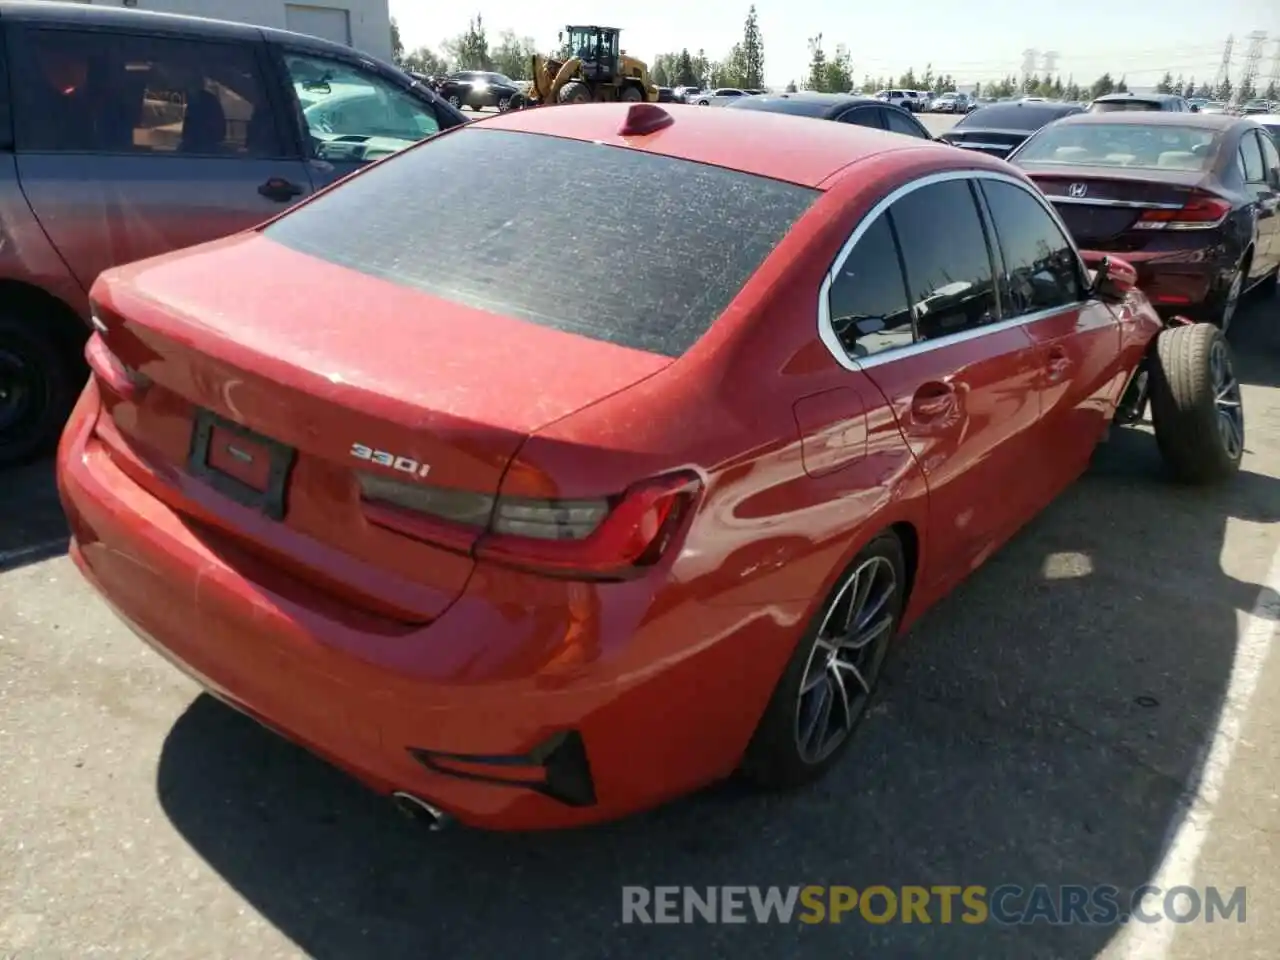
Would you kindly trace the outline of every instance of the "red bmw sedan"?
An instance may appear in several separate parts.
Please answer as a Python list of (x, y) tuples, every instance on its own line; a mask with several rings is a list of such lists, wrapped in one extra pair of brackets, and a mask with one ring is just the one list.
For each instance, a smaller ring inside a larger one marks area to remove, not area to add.
[(865, 712), (892, 640), (1081, 474), (1110, 425), (1150, 405), (1167, 461), (1185, 480), (1220, 480), (1239, 466), (1244, 425), (1226, 343), (1211, 325), (1162, 326), (1123, 262), (1080, 255), (1051, 206), (1023, 174), (995, 159), (868, 128), (767, 113), (609, 104), (515, 112), (450, 131), (373, 166), (251, 232), (105, 272), (93, 287), (92, 377), (62, 438), (58, 476), (79, 569), (141, 638), (220, 698), (430, 818), (504, 830), (564, 826), (623, 816), (738, 772), (769, 788), (804, 784), (835, 764)]

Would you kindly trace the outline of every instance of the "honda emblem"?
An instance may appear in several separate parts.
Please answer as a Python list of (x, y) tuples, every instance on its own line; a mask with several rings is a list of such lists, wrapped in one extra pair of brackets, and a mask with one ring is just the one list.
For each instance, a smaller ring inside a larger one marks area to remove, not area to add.
[(1087, 185), (1083, 183), (1072, 183), (1068, 188), (1067, 192), (1069, 197), (1078, 199), (1083, 198), (1087, 195)]

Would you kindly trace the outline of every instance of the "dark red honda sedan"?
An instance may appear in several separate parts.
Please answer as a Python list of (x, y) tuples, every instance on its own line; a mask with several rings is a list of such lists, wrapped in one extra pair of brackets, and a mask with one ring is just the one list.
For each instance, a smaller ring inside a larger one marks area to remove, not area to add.
[(104, 273), (93, 289), (92, 377), (62, 439), (58, 472), (78, 567), (143, 639), (226, 701), (427, 816), (501, 828), (563, 826), (625, 815), (739, 771), (766, 787), (799, 785), (835, 763), (865, 712), (893, 637), (980, 564), (1083, 471), (1111, 423), (1150, 403), (1166, 458), (1189, 481), (1229, 477), (1243, 450), (1243, 422), (1226, 344), (1213, 326), (1162, 327), (1124, 262), (1081, 257), (1050, 205), (1027, 179), (1003, 162), (888, 132), (769, 113), (646, 104), (555, 107), (509, 114), (452, 130), (369, 168), (254, 231)]
[(1228, 330), (1242, 296), (1252, 291), (1274, 295), (1280, 275), (1280, 152), (1263, 126), (1251, 119), (1226, 115), (1167, 112), (1086, 113), (1058, 120), (1029, 138), (1009, 159), (1028, 173), (1054, 203), (1079, 245), (1125, 257), (1137, 270), (1140, 284), (1156, 308), (1167, 315), (1186, 314)]

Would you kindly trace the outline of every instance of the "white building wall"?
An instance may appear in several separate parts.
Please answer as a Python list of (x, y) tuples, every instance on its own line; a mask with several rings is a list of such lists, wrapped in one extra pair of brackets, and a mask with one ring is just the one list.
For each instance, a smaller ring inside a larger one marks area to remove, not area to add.
[(335, 18), (323, 16), (324, 8), (347, 11), (351, 45), (357, 49), (389, 62), (392, 56), (388, 0), (298, 0), (294, 3), (283, 0), (132, 0), (79, 0), (97, 6), (124, 7), (242, 22), (267, 27), (291, 29), (287, 6), (303, 7), (302, 22), (335, 22)]

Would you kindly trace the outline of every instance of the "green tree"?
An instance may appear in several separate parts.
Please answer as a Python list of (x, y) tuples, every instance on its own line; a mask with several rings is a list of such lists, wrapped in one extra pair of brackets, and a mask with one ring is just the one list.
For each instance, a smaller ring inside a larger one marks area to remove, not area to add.
[(706, 86), (711, 83), (711, 63), (706, 55), (705, 50), (700, 48), (692, 61), (695, 78), (694, 84), (700, 86)]
[(448, 65), (444, 57), (427, 47), (421, 47), (403, 56), (400, 66), (405, 70), (424, 74), (430, 76), (439, 76), (449, 72)]
[(753, 3), (749, 9), (745, 23), (741, 51), (742, 85), (749, 89), (762, 89), (765, 81), (765, 60), (763, 40), (759, 29), (756, 8)]
[(1115, 92), (1117, 88), (1115, 82), (1109, 72), (1105, 73), (1094, 82), (1090, 90), (1090, 97), (1093, 99)]
[(810, 38), (808, 42), (810, 54), (809, 76), (806, 85), (807, 89), (822, 92), (826, 90), (827, 70), (827, 59), (822, 44), (822, 34), (818, 33), (815, 37)]
[(1169, 72), (1167, 72), (1158, 83), (1155, 88), (1155, 92), (1161, 94), (1172, 94), (1174, 91), (1174, 80), (1173, 75)]
[(1274, 101), (1280, 99), (1280, 83), (1272, 79), (1263, 95), (1266, 99)]
[(797, 86), (796, 81), (792, 80), (786, 85), (785, 92), (789, 93), (793, 93), (797, 92)]
[(1196, 84), (1193, 76), (1193, 78), (1185, 83), (1182, 88), (1181, 93), (1185, 98), (1190, 98), (1196, 96)]
[(925, 71), (921, 78), (922, 88), (926, 90), (934, 90), (935, 84), (941, 80), (941, 76), (935, 76), (931, 63), (927, 63)]
[(1064, 89), (1063, 98), (1069, 101), (1078, 101), (1083, 99), (1084, 94), (1079, 85), (1075, 83), (1073, 75), (1069, 75), (1068, 81)]
[(1040, 77), (1036, 74), (1029, 74), (1024, 80), (1022, 84), (1022, 92), (1026, 95), (1034, 95), (1034, 92), (1039, 88), (1040, 82)]
[(1227, 101), (1231, 99), (1234, 89), (1233, 85), (1228, 76), (1224, 78), (1215, 88), (1213, 98), (1222, 101)]
[(853, 85), (851, 55), (847, 47), (842, 44), (837, 44), (834, 55), (827, 62), (825, 68), (825, 82), (824, 89), (829, 92), (838, 93), (845, 93), (850, 91)]
[(677, 62), (674, 83), (678, 86), (693, 86), (698, 84), (700, 79), (696, 73), (691, 55), (687, 47), (681, 50)]
[(983, 86), (981, 82), (974, 83), (975, 84), (972, 96), (975, 98), (981, 97), (983, 94)]
[(397, 20), (391, 16), (390, 23), (392, 57), (395, 64), (403, 68), (405, 50)]
[(1240, 102), (1242, 102), (1253, 99), (1257, 96), (1257, 92), (1256, 87), (1252, 80), (1247, 80), (1239, 86), (1237, 95)]
[(492, 70), (492, 63), (487, 36), (481, 15), (477, 14), (469, 23), (466, 31), (451, 40), (445, 42), (444, 47), (455, 70)]
[(1128, 93), (1129, 89), (1124, 76), (1122, 75), (1115, 88), (1115, 93)]
[(490, 58), (494, 70), (516, 80), (531, 80), (531, 61), (536, 52), (536, 43), (532, 37), (519, 38), (512, 30), (505, 30), (500, 33), (498, 44), (493, 50)]
[(907, 90), (912, 90), (919, 89), (919, 81), (912, 67), (898, 77), (897, 86)]

